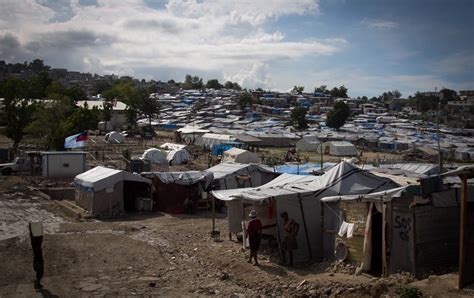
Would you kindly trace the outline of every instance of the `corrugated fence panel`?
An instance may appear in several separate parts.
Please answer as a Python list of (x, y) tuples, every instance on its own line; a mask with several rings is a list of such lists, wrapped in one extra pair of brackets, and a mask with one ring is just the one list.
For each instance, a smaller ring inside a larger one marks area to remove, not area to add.
[(456, 265), (458, 261), (459, 249), (459, 219), (460, 211), (458, 207), (442, 208), (435, 208), (431, 206), (418, 206), (416, 209), (416, 258), (417, 276), (429, 274), (430, 270), (434, 270), (444, 266)]

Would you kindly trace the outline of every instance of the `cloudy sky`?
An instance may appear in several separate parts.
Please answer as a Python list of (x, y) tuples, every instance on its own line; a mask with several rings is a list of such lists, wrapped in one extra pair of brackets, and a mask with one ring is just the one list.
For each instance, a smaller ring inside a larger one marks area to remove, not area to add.
[(41, 57), (50, 66), (101, 74), (130, 75), (139, 78), (162, 80), (174, 79), (181, 81), (187, 73), (200, 76), (205, 80), (213, 78), (236, 81), (245, 87), (287, 90), (296, 84), (305, 86), (306, 92), (322, 84), (332, 87), (345, 84), (351, 96), (374, 96), (388, 90), (399, 89), (405, 97), (417, 91), (429, 91), (435, 88), (474, 89), (474, 1), (468, 0), (371, 0), (168, 0), (0, 0), (0, 59), (10, 62), (21, 62)]

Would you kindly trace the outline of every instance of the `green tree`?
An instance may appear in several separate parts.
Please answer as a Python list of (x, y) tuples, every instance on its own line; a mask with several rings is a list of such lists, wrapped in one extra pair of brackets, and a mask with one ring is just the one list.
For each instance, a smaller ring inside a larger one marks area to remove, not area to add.
[(298, 94), (302, 94), (302, 93), (304, 90), (304, 86), (297, 86), (295, 85), (292, 90), (292, 92)]
[(150, 98), (149, 93), (148, 95), (145, 93), (141, 93), (142, 100), (141, 101), (140, 111), (148, 118), (149, 122), (149, 129), (148, 127), (150, 134), (153, 130), (152, 125), (152, 119), (159, 114), (160, 107), (158, 101), (157, 102), (155, 98)]
[(79, 107), (74, 110), (72, 114), (67, 119), (65, 127), (65, 131), (69, 134), (79, 133), (79, 132), (97, 129), (97, 125), (101, 116), (100, 112), (97, 107), (92, 107), (94, 108), (90, 109), (86, 101), (83, 107)]
[(104, 99), (102, 104), (101, 117), (104, 122), (105, 122), (104, 127), (105, 132), (107, 129), (107, 123), (111, 120), (114, 104), (118, 96), (117, 90), (113, 89), (108, 89), (104, 94)]
[(335, 88), (331, 89), (330, 94), (332, 97), (345, 98), (349, 97), (348, 96), (347, 93), (348, 89), (343, 85), (339, 87), (340, 88), (334, 87)]
[(188, 74), (185, 77), (185, 81), (182, 85), (183, 88), (186, 89), (202, 89), (204, 85), (202, 79), (197, 76), (192, 76)]
[(308, 126), (307, 120), (306, 119), (307, 109), (303, 107), (295, 107), (291, 112), (291, 124), (295, 127), (300, 130), (306, 129)]
[(239, 104), (242, 110), (243, 110), (247, 107), (253, 108), (252, 107), (252, 106), (255, 100), (254, 96), (250, 93), (249, 92), (245, 92), (241, 94), (239, 98)]
[(224, 85), (224, 88), (227, 89), (231, 89), (239, 91), (243, 89), (241, 87), (237, 82), (227, 81), (226, 81)]
[(348, 106), (342, 101), (337, 101), (334, 105), (333, 110), (329, 111), (327, 115), (326, 125), (329, 127), (337, 129), (337, 130), (344, 125), (347, 119), (350, 115), (350, 110)]
[(314, 92), (317, 93), (329, 94), (329, 90), (327, 90), (327, 86), (326, 85), (322, 85), (319, 87), (315, 87), (315, 88)]
[(25, 131), (32, 118), (32, 116), (35, 106), (31, 101), (28, 92), (28, 83), (15, 77), (11, 77), (1, 84), (1, 92), (4, 97), (3, 108), (3, 116), (6, 124), (5, 135), (13, 141), (13, 152), (17, 150), (18, 146), (25, 135)]
[(71, 100), (67, 96), (61, 95), (54, 95), (50, 102), (45, 102), (38, 105), (33, 115), (33, 118), (27, 129), (28, 134), (36, 138), (41, 140), (43, 144), (47, 149), (60, 150), (64, 149), (64, 140), (67, 135), (71, 134), (67, 126), (67, 120), (73, 113), (75, 107), (71, 104)]
[(211, 89), (219, 89), (223, 88), (223, 84), (222, 86), (217, 79), (210, 79), (212, 80), (208, 80), (205, 87)]
[(28, 68), (29, 69), (33, 72), (37, 74), (48, 71), (50, 68), (49, 66), (45, 66), (43, 60), (39, 59), (34, 59), (33, 61), (29, 63)]

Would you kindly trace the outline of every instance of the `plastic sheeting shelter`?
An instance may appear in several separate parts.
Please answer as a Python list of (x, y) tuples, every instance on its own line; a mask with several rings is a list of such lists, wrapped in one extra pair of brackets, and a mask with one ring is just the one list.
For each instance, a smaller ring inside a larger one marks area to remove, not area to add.
[(230, 135), (218, 134), (210, 133), (206, 133), (196, 139), (195, 144), (198, 145), (203, 146), (207, 148), (211, 148), (214, 145), (218, 145), (226, 143), (235, 141), (237, 139), (236, 138)]
[[(335, 156), (357, 156), (358, 152), (355, 146), (349, 142), (345, 141), (329, 141), (331, 142), (327, 142), (323, 143), (323, 152), (330, 155)], [(319, 147), (318, 152), (320, 152), (320, 148)]]
[(178, 149), (180, 150), (173, 150), (169, 152), (166, 158), (169, 164), (172, 165), (177, 165), (186, 164), (189, 160), (191, 157), (187, 150), (183, 149)]
[(94, 216), (99, 215), (111, 216), (115, 214), (119, 214), (128, 209), (132, 209), (135, 204), (135, 199), (140, 195), (149, 197), (149, 190), (150, 180), (142, 177), (125, 171), (112, 169), (99, 166), (76, 176), (74, 182), (76, 187), (75, 198), (77, 204), (88, 211)]
[(104, 140), (108, 143), (119, 144), (123, 144), (125, 141), (125, 137), (119, 132), (110, 132), (105, 135)]
[[(299, 249), (295, 253), (295, 260), (319, 259), (323, 258), (320, 199), (328, 196), (358, 194), (365, 194), (395, 188), (399, 186), (389, 179), (378, 177), (351, 164), (342, 161), (320, 177), (312, 176), (304, 176), (285, 174), (260, 187), (218, 191), (213, 191), (212, 194), (218, 199), (228, 201), (240, 200), (241, 204), (246, 202), (256, 205), (269, 204), (276, 205), (276, 214), (286, 211), (290, 217), (300, 224), (300, 231), (297, 236)], [(229, 211), (229, 217), (242, 220), (242, 211), (238, 212), (236, 207)], [(279, 227), (278, 232), (282, 232), (282, 222), (277, 222)], [(275, 220), (279, 220), (278, 216)]]
[(212, 184), (212, 188), (216, 190), (241, 188), (246, 187), (255, 187), (260, 186), (269, 182), (280, 174), (275, 173), (270, 169), (258, 164), (247, 164), (228, 162), (224, 162), (208, 169), (209, 172), (213, 173), (214, 177)]
[(245, 150), (237, 148), (231, 148), (231, 149), (224, 151), (223, 161), (226, 162), (233, 162), (246, 164), (249, 163), (257, 163), (260, 161), (259, 160), (258, 156), (254, 153), (247, 150)]
[(153, 196), (155, 210), (172, 213), (182, 213), (184, 210), (184, 202), (187, 197), (195, 203), (200, 199), (212, 181), (213, 179), (213, 174), (205, 171), (189, 171), (187, 172), (149, 172), (141, 173), (142, 176), (151, 180), (155, 189)]

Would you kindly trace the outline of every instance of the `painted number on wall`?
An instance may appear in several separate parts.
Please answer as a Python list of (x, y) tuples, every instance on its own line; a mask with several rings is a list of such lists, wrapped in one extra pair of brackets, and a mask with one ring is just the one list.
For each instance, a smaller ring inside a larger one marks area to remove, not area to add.
[(411, 230), (411, 218), (405, 218), (400, 216), (396, 216), (395, 219), (395, 224), (394, 228), (396, 229), (400, 229), (399, 235), (402, 240), (405, 241), (409, 241), (409, 234)]

